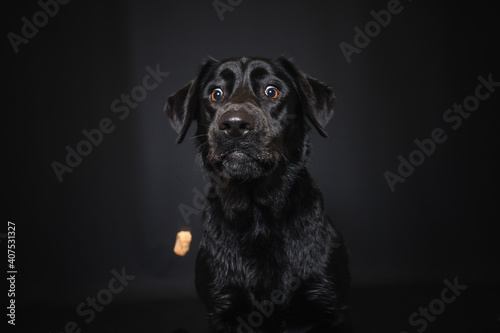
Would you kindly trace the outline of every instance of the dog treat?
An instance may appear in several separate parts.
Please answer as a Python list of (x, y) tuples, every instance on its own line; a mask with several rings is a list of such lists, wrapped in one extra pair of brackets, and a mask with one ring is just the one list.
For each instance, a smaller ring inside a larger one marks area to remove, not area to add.
[(192, 236), (190, 232), (188, 231), (180, 231), (177, 233), (176, 242), (174, 248), (174, 253), (180, 256), (184, 256), (189, 250), (191, 239), (192, 241)]

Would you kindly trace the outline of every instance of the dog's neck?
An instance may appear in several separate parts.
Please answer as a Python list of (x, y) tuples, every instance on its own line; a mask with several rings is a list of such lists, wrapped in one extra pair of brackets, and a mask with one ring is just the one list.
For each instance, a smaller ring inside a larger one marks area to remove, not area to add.
[(241, 182), (234, 180), (222, 180), (213, 176), (212, 182), (214, 197), (208, 203), (216, 206), (223, 211), (223, 213), (227, 220), (237, 220), (243, 217), (253, 218), (264, 215), (275, 220), (281, 219), (294, 204), (293, 199), (294, 191), (297, 187), (298, 183), (310, 183), (305, 186), (314, 186), (305, 165), (299, 164), (285, 164), (280, 166), (271, 174), (255, 180)]

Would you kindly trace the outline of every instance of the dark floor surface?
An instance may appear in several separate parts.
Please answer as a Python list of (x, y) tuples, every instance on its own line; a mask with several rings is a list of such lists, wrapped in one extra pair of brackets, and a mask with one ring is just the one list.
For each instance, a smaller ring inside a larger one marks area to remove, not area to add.
[[(463, 332), (500, 333), (500, 287), (469, 286), (453, 301), (448, 304), (440, 301), (444, 284), (424, 287), (388, 287), (354, 288), (351, 292), (351, 306), (355, 332), (373, 333), (455, 332)], [(158, 332), (173, 333), (177, 331), (185, 333), (204, 333), (204, 307), (198, 299), (183, 299), (148, 302), (143, 301), (131, 304), (109, 304), (88, 323), (83, 320), (90, 318), (77, 315), (74, 307), (57, 308), (46, 306), (36, 306), (16, 309), (16, 332), (84, 333), (89, 332)], [(435, 317), (429, 309), (429, 321), (419, 315), (414, 317), (413, 326), (408, 319), (413, 313), (434, 306)], [(445, 293), (445, 297), (452, 298), (452, 294)]]

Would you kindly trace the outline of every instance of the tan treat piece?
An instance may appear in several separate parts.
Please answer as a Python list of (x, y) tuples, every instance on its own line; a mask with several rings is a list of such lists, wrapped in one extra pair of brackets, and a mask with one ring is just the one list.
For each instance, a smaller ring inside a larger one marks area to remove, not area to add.
[(174, 253), (180, 256), (184, 256), (189, 250), (191, 239), (192, 241), (192, 236), (190, 232), (188, 231), (181, 231), (177, 233), (176, 242), (174, 248)]

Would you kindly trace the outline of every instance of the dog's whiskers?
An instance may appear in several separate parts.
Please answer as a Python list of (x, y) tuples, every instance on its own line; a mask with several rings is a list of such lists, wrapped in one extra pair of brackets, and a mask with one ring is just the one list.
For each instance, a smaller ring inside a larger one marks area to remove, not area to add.
[(285, 160), (288, 165), (291, 162), (288, 159), (275, 143), (271, 142), (271, 143), (277, 150), (280, 154)]
[(193, 140), (193, 139), (205, 136), (209, 136), (206, 134), (199, 134), (201, 135), (197, 135), (189, 138), (186, 140)]

